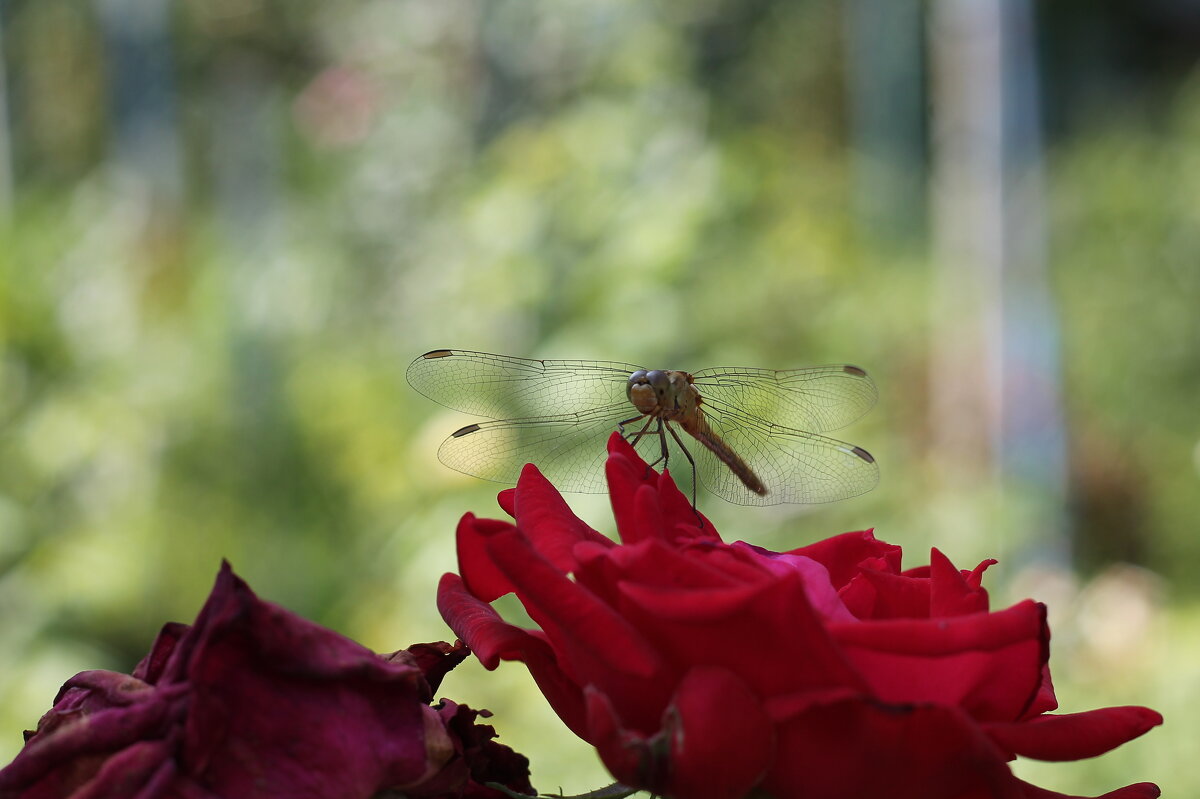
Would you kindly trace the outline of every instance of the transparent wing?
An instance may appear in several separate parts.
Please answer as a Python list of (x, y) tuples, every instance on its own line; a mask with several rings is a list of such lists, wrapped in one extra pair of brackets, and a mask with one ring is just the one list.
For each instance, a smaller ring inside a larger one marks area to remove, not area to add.
[(434, 350), (415, 359), (407, 370), (408, 381), (418, 392), (447, 407), (491, 419), (512, 419), (553, 416), (624, 405), (634, 412), (626, 397), (626, 384), (631, 373), (641, 368), (636, 365), (601, 361), (536, 360), (457, 350)]
[[(501, 483), (516, 483), (524, 463), (532, 463), (561, 491), (601, 493), (608, 491), (603, 467), (608, 454), (605, 444), (608, 435), (617, 429), (618, 423), (631, 415), (632, 407), (623, 399), (622, 404), (575, 414), (484, 422), (465, 426), (457, 431), (440, 446), (438, 456), (446, 466), (469, 475)], [(650, 451), (657, 453), (658, 443), (643, 440), (638, 447), (644, 454)]]
[(865, 370), (851, 365), (832, 365), (781, 371), (740, 368), (710, 368), (694, 373), (695, 383), (706, 405), (723, 411), (732, 410), (781, 427), (817, 432), (836, 430), (860, 418), (876, 403), (877, 389)]
[(685, 439), (696, 460), (700, 480), (708, 490), (735, 504), (750, 505), (770, 505), (784, 503), (823, 503), (856, 496), (875, 488), (879, 479), (878, 468), (871, 455), (859, 447), (811, 433), (772, 424), (734, 409), (706, 406), (709, 425), (747, 464), (762, 481), (769, 492), (763, 497), (748, 490), (733, 473), (699, 442)]

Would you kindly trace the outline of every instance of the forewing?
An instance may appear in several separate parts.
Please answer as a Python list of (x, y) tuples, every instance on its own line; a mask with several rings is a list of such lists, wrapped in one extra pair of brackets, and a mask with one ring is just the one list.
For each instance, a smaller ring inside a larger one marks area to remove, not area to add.
[(434, 350), (415, 359), (407, 370), (408, 381), (418, 392), (447, 407), (491, 419), (517, 419), (585, 412), (622, 404), (630, 408), (630, 416), (635, 413), (626, 396), (628, 376), (641, 367), (615, 362), (571, 360), (536, 360), (457, 350)]
[(764, 423), (760, 419), (736, 412), (708, 407), (706, 414), (711, 427), (746, 463), (765, 485), (768, 493), (762, 497), (748, 490), (728, 467), (697, 442), (691, 448), (696, 457), (701, 482), (712, 492), (735, 504), (750, 505), (771, 505), (783, 503), (823, 503), (857, 496), (874, 488), (879, 479), (878, 468), (872, 456), (863, 449), (843, 442), (800, 430)]
[(607, 457), (606, 440), (623, 418), (628, 418), (624, 404), (577, 414), (483, 422), (464, 426), (444, 442), (438, 452), (439, 458), (446, 466), (469, 475), (501, 483), (516, 483), (524, 464), (532, 463), (561, 491), (601, 493), (607, 490), (603, 465)]
[(722, 411), (733, 410), (777, 426), (813, 432), (822, 432), (839, 429), (858, 419), (873, 406), (877, 398), (877, 389), (865, 370), (851, 365), (831, 365), (780, 371), (740, 368), (711, 368), (694, 373), (695, 384), (705, 404)]

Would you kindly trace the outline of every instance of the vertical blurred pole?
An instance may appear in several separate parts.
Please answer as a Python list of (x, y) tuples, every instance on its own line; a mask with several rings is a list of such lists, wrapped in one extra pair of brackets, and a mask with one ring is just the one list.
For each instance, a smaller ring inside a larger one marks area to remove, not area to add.
[(4, 41), (7, 4), (4, 0), (0, 0), (0, 220), (7, 221), (11, 218), (13, 203), (14, 182), (11, 146), (7, 83), (6, 52)]
[(268, 55), (240, 44), (230, 35), (215, 63), (209, 91), (210, 161), (214, 182), (214, 210), (226, 256), (228, 346), (232, 376), (230, 400), (241, 449), (238, 454), (244, 480), (273, 490), (290, 485), (279, 469), (288, 456), (289, 422), (283, 388), (286, 365), (273, 326), (287, 312), (286, 300), (280, 290), (288, 270), (303, 268), (298, 262), (283, 258), (281, 206), (281, 97), (273, 80)]
[(1031, 9), (1028, 0), (934, 0), (931, 5), (930, 33), (934, 131), (933, 228), (936, 281), (931, 399), (934, 437), (932, 456), (950, 493), (981, 484), (991, 486), (1000, 502), (991, 532), (1004, 534), (1009, 545), (1036, 547), (1026, 554), (1062, 565), (1069, 559), (1063, 509), (1065, 498), (1065, 454), (1058, 392), (1057, 333), (1045, 272), (1042, 186)]
[(1067, 443), (1061, 396), (1060, 343), (1056, 309), (1049, 278), (1040, 101), (1032, 0), (1008, 0), (1003, 6), (1006, 120), (1005, 238), (1009, 251), (1003, 275), (1002, 421), (1000, 459), (1006, 483), (1015, 487), (1031, 502), (1017, 520), (1027, 531), (1022, 556), (1037, 563), (1068, 567), (1072, 559), (1067, 511)]
[(229, 46), (215, 67), (211, 91), (210, 135), (212, 140), (210, 165), (214, 172), (216, 213), (227, 240), (241, 266), (237, 277), (239, 302), (257, 290), (258, 273), (274, 248), (280, 187), (280, 97), (275, 93), (267, 65), (262, 62), (262, 56), (252, 50)]
[(97, 11), (105, 39), (108, 64), (113, 127), (112, 149), (116, 163), (143, 182), (148, 190), (149, 207), (154, 213), (174, 215), (182, 203), (183, 178), (178, 131), (173, 57), (169, 25), (170, 0), (96, 0)]
[(934, 463), (952, 491), (992, 478), (990, 456), (1000, 435), (1000, 286), (1004, 252), (1000, 6), (1006, 0), (933, 0), (930, 7), (930, 33), (933, 122), (932, 229), (936, 284), (933, 322), (931, 406)]
[(854, 164), (856, 216), (865, 241), (886, 245), (921, 241), (924, 231), (922, 203), (915, 201), (922, 196), (923, 130), (921, 32), (921, 0), (848, 0), (843, 6), (847, 46), (847, 79)]

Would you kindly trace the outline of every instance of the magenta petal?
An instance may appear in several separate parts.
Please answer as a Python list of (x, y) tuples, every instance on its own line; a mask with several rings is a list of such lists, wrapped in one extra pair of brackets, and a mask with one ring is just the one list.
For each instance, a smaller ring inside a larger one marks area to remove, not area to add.
[[(8, 799), (282, 799), (369, 799), (386, 791), (403, 791), (417, 797), (425, 783), (452, 780), (453, 774), (439, 776), (451, 758), (485, 757), (457, 745), (445, 722), (430, 705), (429, 679), (438, 680), (466, 651), (446, 644), (426, 644), (382, 657), (344, 637), (261, 600), (224, 564), (207, 602), (192, 626), (167, 625), (138, 671), (155, 682), (109, 672), (82, 672), (65, 685), (54, 705), (12, 764), (0, 771), (0, 795)], [(456, 767), (460, 774), (481, 764), (463, 762)]]
[[(222, 785), (230, 795), (270, 798), (299, 795), (366, 797), (382, 787), (408, 785), (428, 776), (443, 764), (428, 761), (423, 695), (425, 688), (420, 670), (408, 663), (383, 660), (360, 645), (271, 604), (259, 601), (244, 583), (225, 568), (196, 628), (199, 640), (188, 674), (193, 694), (184, 732), (191, 769), (209, 785)], [(265, 771), (272, 775), (269, 789), (264, 787), (260, 775)]]
[(82, 700), (69, 693), (63, 696), (71, 706), (64, 709), (62, 718), (56, 712), (57, 708), (46, 714), (37, 734), (31, 738), (9, 766), (0, 771), (0, 795), (30, 787), (45, 778), (57, 782), (65, 775), (53, 773), (82, 758), (110, 754), (143, 740), (165, 737), (173, 719), (174, 709), (169, 701), (159, 695), (131, 706), (95, 709), (86, 715), (81, 714)]

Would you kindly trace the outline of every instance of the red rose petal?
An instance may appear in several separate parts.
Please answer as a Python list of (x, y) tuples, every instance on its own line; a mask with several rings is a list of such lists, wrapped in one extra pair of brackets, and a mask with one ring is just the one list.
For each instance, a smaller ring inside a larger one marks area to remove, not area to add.
[(791, 551), (787, 554), (805, 555), (821, 563), (829, 570), (832, 583), (837, 589), (843, 587), (858, 573), (860, 565), (869, 558), (883, 557), (894, 572), (899, 572), (902, 552), (901, 547), (880, 541), (874, 537), (872, 529), (838, 535)]
[(814, 689), (838, 686), (864, 687), (861, 679), (834, 647), (824, 626), (810, 607), (802, 585), (794, 580), (772, 580), (724, 589), (687, 590), (621, 583), (621, 611), (643, 634), (676, 662), (722, 666), (736, 672), (763, 697), (804, 687)]
[(635, 544), (647, 537), (652, 536), (659, 539), (668, 540), (669, 531), (665, 523), (665, 518), (660, 505), (656, 488), (649, 485), (641, 485), (634, 491), (634, 520), (633, 529), (637, 534), (628, 538), (621, 538), (624, 544)]
[(1045, 626), (1044, 607), (1028, 600), (1001, 612), (925, 620), (889, 620), (830, 625), (830, 632), (852, 664), (865, 676), (877, 697), (892, 703), (931, 702), (961, 706), (979, 720), (1007, 721), (1019, 719), (1034, 698), (1041, 683), (1042, 668), (1048, 657), (1048, 632)]
[(511, 524), (495, 520), (479, 519), (467, 512), (461, 519), (456, 530), (456, 546), (460, 572), (464, 582), (475, 596), (488, 603), (514, 590), (514, 586), (492, 561), (487, 552), (487, 541), (491, 536), (510, 529), (515, 529)]
[(931, 551), (930, 608), (930, 615), (934, 617), (944, 617), (970, 614), (988, 610), (988, 596), (986, 591), (979, 586), (983, 569), (996, 561), (984, 561), (976, 570), (965, 575), (953, 565), (949, 559), (934, 547)]
[(703, 514), (693, 507), (691, 500), (679, 490), (668, 470), (664, 470), (658, 481), (657, 489), (667, 523), (673, 527), (676, 535), (686, 538), (693, 538), (719, 541), (720, 539), (714, 527)]
[(865, 620), (874, 618), (876, 613), (875, 606), (878, 595), (878, 591), (873, 582), (864, 574), (860, 573), (839, 589), (838, 595), (843, 604), (854, 617)]
[[(490, 528), (462, 542), (478, 548), (498, 573), (494, 585), (512, 588), (544, 633), (518, 630), (462, 600), (443, 610), (457, 631), (481, 640), (484, 662), (517, 657), (551, 674), (547, 696), (576, 696), (587, 711), (558, 710), (576, 730), (582, 714), (586, 733), (616, 776), (631, 785), (689, 799), (759, 795), (857, 799), (861, 796), (933, 799), (1021, 799), (1051, 795), (1015, 779), (1006, 764), (1016, 751), (1071, 758), (1118, 744), (1155, 720), (1116, 713), (1106, 730), (1089, 730), (1068, 747), (1058, 722), (1038, 718), (1056, 705), (1047, 665), (1049, 636), (1043, 607), (1031, 601), (991, 614), (981, 578), (992, 560), (963, 572), (935, 549), (929, 566), (901, 570), (901, 548), (876, 540), (871, 531), (850, 533), (779, 555), (747, 544), (725, 545), (708, 522), (700, 523), (667, 474), (655, 474), (620, 435), (612, 436), (606, 468), (621, 545), (594, 540), (582, 531), (539, 474), (530, 484), (544, 497), (544, 511), (523, 514), (518, 493), (502, 495), (501, 503), (518, 517), (517, 527)], [(777, 746), (767, 780), (755, 786), (754, 758), (769, 748), (752, 736), (774, 728)], [(1111, 796), (1147, 798), (1158, 790), (1138, 785), (1112, 792)], [(769, 719), (753, 721), (738, 735), (740, 713), (752, 715), (755, 707), (767, 708)]]
[(693, 799), (742, 799), (760, 781), (774, 757), (771, 725), (755, 694), (733, 673), (716, 667), (697, 667), (685, 674), (661, 719), (659, 732), (649, 737), (623, 727), (609, 698), (592, 689), (588, 693), (589, 724), (602, 759), (617, 778), (669, 796)]
[(1017, 779), (1018, 784), (1022, 791), (1021, 799), (1157, 799), (1161, 794), (1159, 787), (1152, 783), (1138, 783), (1123, 787), (1096, 797), (1084, 797), (1065, 794), (1041, 788)]
[(563, 572), (571, 572), (577, 567), (572, 551), (576, 544), (586, 541), (609, 547), (616, 546), (614, 542), (593, 529), (575, 515), (565, 501), (534, 465), (528, 463), (523, 469), (513, 496), (513, 507), (516, 524), (528, 537), (535, 550)]
[(608, 446), (610, 454), (605, 464), (605, 470), (610, 490), (611, 502), (617, 529), (620, 539), (623, 543), (631, 543), (655, 536), (654, 530), (641, 528), (635, 496), (640, 487), (648, 484), (646, 477), (647, 469), (643, 466), (638, 466), (626, 455), (626, 449), (632, 454), (632, 448), (619, 435), (611, 437)]
[[(730, 546), (721, 548), (720, 552), (741, 554), (750, 553), (755, 566), (766, 569), (776, 578), (787, 580), (799, 580), (811, 607), (819, 616), (827, 621), (852, 621), (855, 617), (847, 608), (836, 590), (832, 586), (827, 569), (823, 564), (804, 556), (773, 553), (738, 541)], [(752, 576), (761, 579), (759, 575)]]
[[(698, 799), (741, 799), (761, 780), (770, 764), (775, 758), (773, 728), (757, 697), (736, 674), (720, 667), (700, 666), (692, 669), (685, 675), (666, 713), (677, 717), (677, 733), (671, 737), (671, 769), (668, 795)], [(665, 722), (664, 729), (670, 729), (672, 725)]]
[[(667, 469), (660, 474), (649, 467), (628, 442), (619, 433), (613, 432), (608, 441), (609, 459), (605, 466), (618, 530), (623, 543), (632, 543), (652, 536), (689, 539), (720, 540), (713, 525), (692, 506), (691, 499), (682, 494)], [(657, 508), (648, 516), (637, 517), (635, 493), (644, 485), (656, 498)]]
[(588, 686), (584, 693), (586, 708), (586, 731), (580, 735), (592, 744), (608, 769), (619, 782), (652, 790), (659, 790), (666, 784), (669, 767), (667, 746), (663, 743), (654, 746), (646, 733), (626, 727), (607, 695), (594, 686)]
[(1054, 692), (1053, 684), (1048, 661), (1042, 668), (1042, 680), (1037, 693), (1022, 718), (1031, 718), (1058, 708), (1058, 702)]
[(868, 569), (864, 569), (860, 574), (861, 578), (868, 581), (874, 589), (874, 601), (871, 607), (870, 619), (894, 619), (898, 618), (925, 619), (930, 618), (930, 580), (921, 578), (916, 578)]
[(594, 551), (589, 553), (577, 576), (581, 582), (597, 590), (615, 588), (617, 580), (628, 583), (685, 588), (710, 588), (733, 587), (744, 583), (744, 577), (751, 574), (760, 578), (764, 575), (762, 569), (743, 563), (732, 563), (733, 558), (712, 559), (698, 556), (690, 550), (678, 549), (658, 539), (649, 539), (634, 545), (625, 545), (614, 550)]
[(788, 718), (776, 717), (779, 752), (787, 754), (778, 758), (763, 786), (772, 796), (817, 797), (824, 799), (861, 799), (866, 796), (893, 799), (1022, 799), (1001, 753), (958, 708), (938, 706), (888, 706), (857, 697), (810, 706)]
[(1014, 754), (1049, 761), (1069, 761), (1098, 756), (1145, 733), (1163, 722), (1162, 715), (1145, 707), (1125, 706), (1105, 708), (1073, 714), (1045, 715), (1024, 722), (986, 724), (984, 728), (994, 741)]
[(439, 612), (457, 636), (463, 639), (488, 670), (495, 670), (501, 660), (519, 660), (526, 664), (540, 689), (562, 720), (578, 735), (586, 738), (586, 731), (582, 692), (576, 682), (563, 673), (553, 649), (541, 633), (534, 633), (505, 622), (493, 608), (470, 593), (456, 574), (445, 574), (440, 582), (437, 597)]
[(637, 710), (636, 720), (640, 722), (657, 717), (671, 690), (666, 664), (655, 645), (650, 642), (615, 609), (591, 592), (556, 569), (530, 547), (528, 541), (515, 530), (494, 537), (488, 541), (488, 552), (496, 564), (517, 587), (517, 593), (527, 611), (552, 643), (562, 668), (581, 685), (596, 684), (609, 695), (625, 697)]
[(515, 518), (516, 514), (515, 505), (515, 487), (502, 490), (497, 494), (497, 503), (511, 518)]

